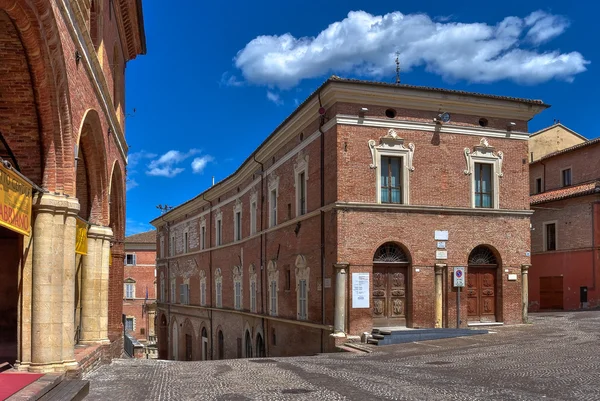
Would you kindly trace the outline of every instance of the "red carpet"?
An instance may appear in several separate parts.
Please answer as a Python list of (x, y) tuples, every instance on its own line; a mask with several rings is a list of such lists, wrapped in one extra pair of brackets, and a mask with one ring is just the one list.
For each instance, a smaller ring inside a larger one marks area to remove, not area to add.
[(0, 401), (6, 400), (9, 397), (20, 390), (38, 379), (43, 376), (43, 374), (21, 373), (10, 373), (6, 372), (0, 374)]

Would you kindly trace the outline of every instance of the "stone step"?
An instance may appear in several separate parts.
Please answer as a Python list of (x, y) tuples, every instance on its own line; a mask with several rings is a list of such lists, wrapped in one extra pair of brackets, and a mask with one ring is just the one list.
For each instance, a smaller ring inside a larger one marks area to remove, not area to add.
[(42, 401), (79, 401), (84, 399), (89, 394), (89, 381), (85, 380), (63, 380), (57, 385), (37, 400)]
[(367, 344), (379, 345), (379, 340), (373, 338), (369, 338), (367, 341)]

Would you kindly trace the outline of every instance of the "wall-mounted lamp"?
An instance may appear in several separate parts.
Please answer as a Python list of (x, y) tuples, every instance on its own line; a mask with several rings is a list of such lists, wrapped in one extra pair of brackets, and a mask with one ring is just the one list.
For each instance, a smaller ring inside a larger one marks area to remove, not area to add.
[(368, 108), (364, 107), (362, 107), (359, 111), (359, 117), (364, 117), (366, 112), (368, 111)]
[(516, 125), (516, 123), (514, 122), (508, 122), (507, 125), (507, 129), (508, 131), (512, 131), (512, 130)]
[(75, 59), (77, 66), (82, 58), (82, 56), (80, 52), (78, 51), (80, 50), (76, 50), (75, 53)]

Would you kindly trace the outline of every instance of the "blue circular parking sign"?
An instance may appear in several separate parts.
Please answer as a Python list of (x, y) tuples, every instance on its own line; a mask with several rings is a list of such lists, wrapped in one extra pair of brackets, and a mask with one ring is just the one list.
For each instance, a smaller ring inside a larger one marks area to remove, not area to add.
[(462, 270), (457, 270), (456, 273), (455, 272), (457, 278), (461, 278), (463, 273)]

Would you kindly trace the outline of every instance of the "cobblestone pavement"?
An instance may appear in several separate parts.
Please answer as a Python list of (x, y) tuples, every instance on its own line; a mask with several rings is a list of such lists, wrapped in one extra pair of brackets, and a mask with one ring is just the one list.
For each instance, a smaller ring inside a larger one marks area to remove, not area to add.
[(91, 373), (86, 378), (91, 381), (88, 400), (347, 400), (600, 400), (600, 311), (531, 314), (533, 324), (496, 328), (493, 334), (380, 347), (370, 354), (342, 353), (290, 358), (244, 359), (223, 361), (187, 362), (140, 360), (118, 360)]

